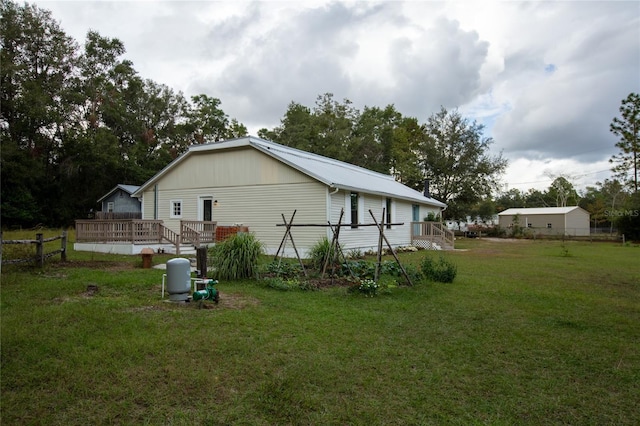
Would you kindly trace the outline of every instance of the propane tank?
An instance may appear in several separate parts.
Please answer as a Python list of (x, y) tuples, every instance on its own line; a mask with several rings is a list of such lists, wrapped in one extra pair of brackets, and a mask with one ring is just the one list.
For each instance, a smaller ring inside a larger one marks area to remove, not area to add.
[(167, 280), (167, 289), (169, 296), (169, 300), (178, 302), (187, 300), (189, 296), (191, 285), (191, 266), (188, 259), (180, 258), (174, 258), (166, 262)]
[(217, 304), (219, 301), (219, 293), (214, 286), (219, 282), (217, 280), (209, 279), (203, 279), (199, 281), (199, 283), (206, 284), (206, 288), (201, 290), (195, 291), (193, 294), (193, 301), (205, 300), (209, 300), (213, 301)]

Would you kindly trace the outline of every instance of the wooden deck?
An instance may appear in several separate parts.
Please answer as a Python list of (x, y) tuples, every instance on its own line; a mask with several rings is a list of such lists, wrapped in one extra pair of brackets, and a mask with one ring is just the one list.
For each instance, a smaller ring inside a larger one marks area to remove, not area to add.
[(178, 253), (182, 244), (188, 244), (198, 247), (204, 244), (215, 243), (216, 235), (216, 222), (206, 221), (181, 221), (179, 234), (164, 225), (160, 220), (124, 219), (122, 220), (76, 220), (76, 243), (101, 243), (105, 244), (124, 243), (136, 245), (169, 243), (176, 247)]

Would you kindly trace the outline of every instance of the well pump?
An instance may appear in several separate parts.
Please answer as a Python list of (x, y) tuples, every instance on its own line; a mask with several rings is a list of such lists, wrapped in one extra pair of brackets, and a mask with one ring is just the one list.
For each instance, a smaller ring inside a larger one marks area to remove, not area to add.
[(217, 280), (209, 279), (204, 279), (199, 281), (199, 284), (206, 284), (206, 288), (198, 291), (194, 291), (193, 296), (193, 301), (205, 300), (209, 300), (213, 301), (217, 304), (219, 301), (219, 293), (215, 286), (218, 282)]

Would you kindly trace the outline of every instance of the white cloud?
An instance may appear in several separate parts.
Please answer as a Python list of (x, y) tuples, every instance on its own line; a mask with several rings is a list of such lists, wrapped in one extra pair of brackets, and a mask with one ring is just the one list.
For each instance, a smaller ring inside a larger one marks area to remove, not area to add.
[[(630, 92), (640, 92), (640, 11), (637, 2), (438, 2), (434, 1), (334, 2), (250, 2), (212, 1), (179, 2), (161, 1), (129, 2), (108, 1), (74, 2), (40, 0), (34, 3), (49, 10), (71, 36), (81, 43), (89, 29), (95, 29), (104, 36), (121, 38), (139, 74), (191, 95), (202, 93), (221, 99), (224, 112), (245, 124), (254, 135), (260, 127), (276, 127), (292, 100), (312, 107), (318, 95), (331, 91), (338, 100), (349, 98), (357, 108), (394, 104), (401, 113), (424, 121), (441, 106), (456, 108), (486, 126), (487, 136), (493, 136), (495, 152), (502, 151), (511, 162), (506, 181), (533, 182), (532, 186), (545, 188), (544, 167), (554, 170), (607, 170), (606, 160), (615, 152), (615, 140), (608, 130), (621, 102)], [(600, 173), (592, 181), (604, 179)]]

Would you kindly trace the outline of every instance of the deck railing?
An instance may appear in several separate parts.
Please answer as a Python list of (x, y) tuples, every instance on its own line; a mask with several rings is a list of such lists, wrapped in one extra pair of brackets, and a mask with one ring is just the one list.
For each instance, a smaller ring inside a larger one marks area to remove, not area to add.
[(411, 222), (411, 239), (413, 245), (430, 249), (439, 248), (447, 250), (450, 250), (454, 248), (454, 233), (443, 224), (439, 222)]
[(128, 220), (76, 220), (76, 242), (129, 242), (135, 244), (154, 242), (161, 242), (163, 236), (162, 221), (158, 220), (145, 220), (132, 219)]
[(216, 228), (217, 222), (209, 221), (201, 221), (181, 220), (180, 225), (180, 234), (183, 241), (187, 241), (197, 247), (204, 243), (214, 243), (216, 240)]
[(206, 221), (181, 221), (179, 234), (164, 226), (162, 220), (144, 220), (131, 219), (127, 220), (76, 220), (76, 242), (146, 244), (168, 242), (176, 247), (176, 252), (180, 253), (180, 245), (184, 242), (198, 247), (203, 244), (216, 242), (216, 222)]
[(142, 212), (108, 212), (96, 211), (95, 214), (95, 220), (117, 220), (138, 219), (142, 219)]

